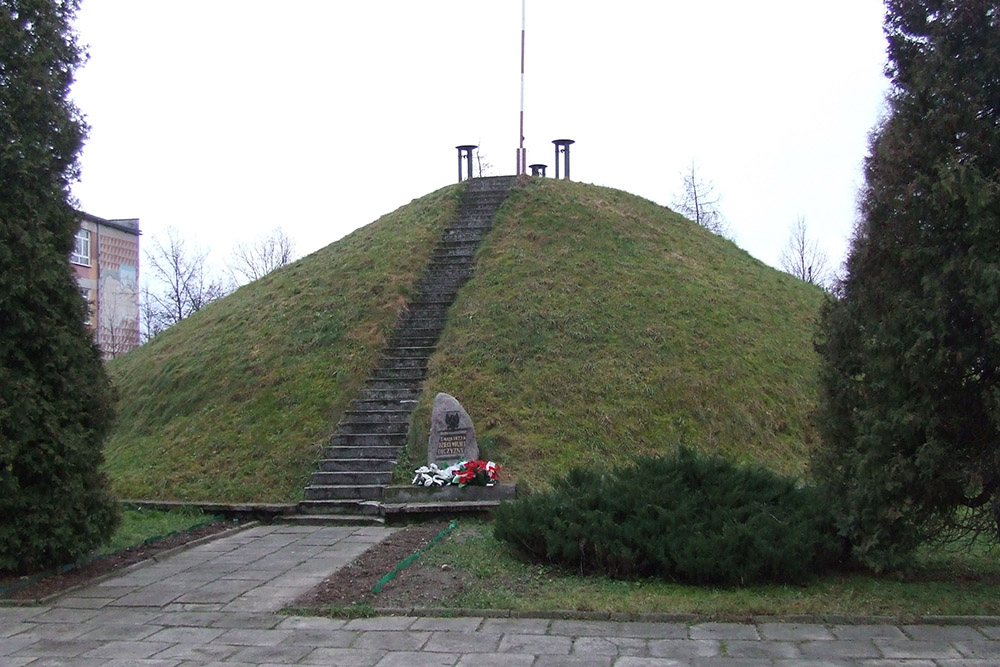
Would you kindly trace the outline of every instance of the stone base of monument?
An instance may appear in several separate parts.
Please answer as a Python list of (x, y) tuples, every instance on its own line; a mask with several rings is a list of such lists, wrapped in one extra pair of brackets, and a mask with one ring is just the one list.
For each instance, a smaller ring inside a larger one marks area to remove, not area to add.
[(498, 484), (491, 487), (475, 486), (460, 487), (455, 485), (439, 487), (426, 487), (410, 485), (390, 486), (384, 487), (381, 508), (382, 515), (392, 515), (422, 513), (474, 512), (488, 512), (503, 502), (515, 498), (515, 485)]

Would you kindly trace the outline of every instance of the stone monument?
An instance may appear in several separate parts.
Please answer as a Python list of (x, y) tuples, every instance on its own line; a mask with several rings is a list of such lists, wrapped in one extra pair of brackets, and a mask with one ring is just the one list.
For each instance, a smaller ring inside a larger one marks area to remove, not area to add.
[(442, 468), (462, 460), (475, 460), (480, 457), (473, 422), (468, 414), (453, 396), (443, 393), (438, 393), (433, 402), (430, 434), (428, 442), (428, 465), (435, 464)]

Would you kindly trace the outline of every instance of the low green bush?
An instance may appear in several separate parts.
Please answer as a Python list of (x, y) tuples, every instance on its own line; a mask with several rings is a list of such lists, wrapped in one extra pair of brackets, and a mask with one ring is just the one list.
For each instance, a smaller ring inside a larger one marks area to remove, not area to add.
[(739, 585), (761, 582), (797, 582), (827, 568), (839, 557), (839, 543), (831, 519), (813, 490), (761, 467), (739, 467), (718, 457), (708, 457), (683, 448), (671, 456), (638, 458), (632, 465), (610, 470), (573, 469), (550, 490), (501, 505), (495, 513), (494, 534), (534, 559), (617, 578), (662, 577), (686, 582)]

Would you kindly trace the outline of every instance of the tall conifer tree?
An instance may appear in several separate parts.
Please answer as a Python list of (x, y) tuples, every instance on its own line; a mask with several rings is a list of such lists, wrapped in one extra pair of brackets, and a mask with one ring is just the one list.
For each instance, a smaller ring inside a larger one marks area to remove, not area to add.
[(818, 474), (827, 481), (842, 530), (857, 556), (879, 570), (901, 566), (918, 543), (981, 532), (1000, 538), (1000, 2), (996, 0), (887, 0), (888, 75), (892, 82), (887, 115), (872, 135), (860, 216), (837, 297), (825, 308), (820, 350), (825, 362), (821, 416), (822, 445), (815, 462)]
[(77, 0), (0, 0), (0, 570), (22, 571), (70, 561), (107, 539), (119, 516), (100, 470), (101, 449), (111, 418), (111, 390), (96, 347), (83, 325), (84, 305), (67, 260), (79, 221), (69, 203), (69, 184), (77, 176), (77, 157), (86, 131), (82, 118), (68, 97), (75, 70), (83, 56), (71, 26), (77, 7)]

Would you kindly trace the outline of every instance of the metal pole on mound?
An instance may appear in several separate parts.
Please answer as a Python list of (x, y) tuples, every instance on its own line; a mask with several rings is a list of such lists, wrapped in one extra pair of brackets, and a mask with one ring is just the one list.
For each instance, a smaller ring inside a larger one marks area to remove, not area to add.
[(519, 147), (517, 153), (516, 175), (520, 175), (526, 173), (526, 151), (524, 147), (524, 83), (525, 61), (525, 8), (526, 0), (522, 0), (522, 19), (521, 42), (520, 99)]

